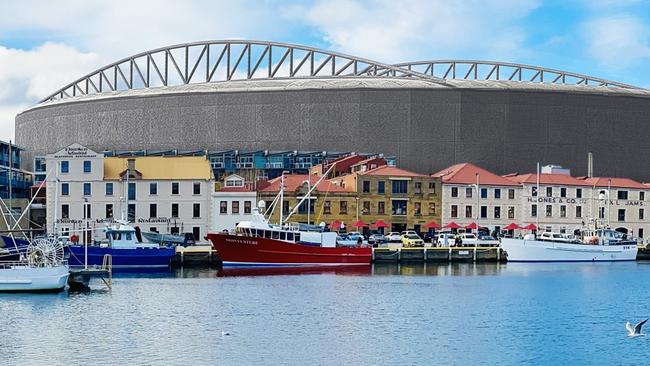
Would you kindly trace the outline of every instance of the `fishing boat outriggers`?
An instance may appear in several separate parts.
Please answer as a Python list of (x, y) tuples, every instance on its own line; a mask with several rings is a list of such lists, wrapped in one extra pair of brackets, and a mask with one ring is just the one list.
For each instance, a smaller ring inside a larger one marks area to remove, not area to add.
[[(281, 216), (279, 224), (270, 224), (263, 213), (265, 206), (263, 200), (252, 211), (252, 220), (239, 222), (233, 233), (208, 233), (207, 237), (222, 260), (224, 266), (283, 266), (292, 267), (358, 265), (370, 265), (372, 256), (372, 248), (366, 245), (361, 245), (354, 247), (344, 247), (338, 246), (336, 241), (337, 233), (326, 231), (325, 227), (312, 225), (298, 224), (289, 224), (285, 222), (310, 195), (320, 181), (313, 185), (307, 194), (285, 218), (282, 217), (282, 199), (284, 183), (283, 175), (280, 191), (269, 208), (272, 214), (275, 205), (279, 203)], [(328, 175), (329, 171), (322, 176), (321, 180)]]

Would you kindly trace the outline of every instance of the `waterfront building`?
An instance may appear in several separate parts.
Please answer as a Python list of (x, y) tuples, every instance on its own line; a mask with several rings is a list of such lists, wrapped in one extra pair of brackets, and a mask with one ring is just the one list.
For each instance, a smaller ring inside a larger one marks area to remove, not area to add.
[(434, 174), (431, 176), (442, 181), (442, 206), (441, 215), (443, 225), (454, 222), (464, 227), (475, 222), (478, 226), (488, 228), (490, 232), (499, 231), (510, 223), (521, 221), (522, 217), (520, 208), (521, 188), (520, 184), (490, 172), (471, 163), (455, 164)]
[(626, 233), (640, 239), (645, 239), (648, 233), (650, 221), (646, 213), (647, 198), (650, 193), (650, 188), (646, 185), (628, 178), (602, 177), (593, 177), (584, 179), (585, 182), (591, 186), (591, 201), (590, 210), (592, 218), (596, 218), (610, 227), (618, 231)]
[(380, 220), (390, 224), (389, 231), (398, 231), (413, 230), (419, 233), (427, 232), (425, 225), (431, 221), (440, 222), (440, 211), (441, 201), (440, 192), (441, 188), (440, 179), (416, 173), (388, 165), (381, 165), (375, 168), (341, 176), (330, 180), (344, 189), (350, 189), (356, 191), (355, 204), (357, 210), (355, 217), (371, 225)]
[(58, 182), (54, 179), (47, 179), (47, 221), (50, 229), (65, 234), (79, 231), (87, 234), (78, 236), (87, 241), (103, 238), (102, 228), (108, 223), (123, 217), (141, 230), (172, 234), (190, 232), (197, 238), (202, 238), (208, 230), (211, 199), (214, 183), (210, 166), (205, 156), (134, 156), (122, 157), (108, 156), (91, 150), (79, 144), (74, 144), (46, 156), (46, 165), (57, 170), (56, 175)]
[[(317, 185), (315, 189), (303, 203), (297, 208), (296, 213), (291, 216), (288, 221), (318, 225), (324, 223), (328, 225), (337, 220), (342, 221), (348, 231), (353, 231), (352, 225), (356, 218), (357, 206), (357, 194), (353, 187), (342, 187), (328, 180), (324, 179), (317, 184), (319, 176), (306, 174), (289, 174), (284, 176), (284, 186), (282, 212), (285, 219), (289, 214), (306, 195), (312, 185)], [(269, 180), (267, 186), (259, 190), (258, 199), (264, 201), (267, 210), (271, 210), (271, 203), (280, 191), (282, 176)], [(280, 205), (278, 204), (270, 214), (270, 222), (277, 224), (280, 220)]]
[[(32, 172), (21, 169), (22, 160), (21, 155), (24, 149), (11, 143), (0, 141), (0, 196), (5, 203), (0, 206), (6, 220), (0, 220), (0, 230), (7, 230), (9, 226), (14, 226), (16, 222), (27, 208), (30, 196), (30, 190), (33, 180), (33, 176)], [(29, 225), (28, 223), (29, 215), (25, 214), (18, 224), (21, 229), (27, 229)]]
[(240, 221), (250, 220), (253, 208), (257, 206), (257, 193), (247, 186), (244, 178), (235, 174), (224, 177), (223, 182), (215, 183), (214, 191), (212, 193), (211, 216), (210, 232), (220, 232), (224, 230), (233, 230)]

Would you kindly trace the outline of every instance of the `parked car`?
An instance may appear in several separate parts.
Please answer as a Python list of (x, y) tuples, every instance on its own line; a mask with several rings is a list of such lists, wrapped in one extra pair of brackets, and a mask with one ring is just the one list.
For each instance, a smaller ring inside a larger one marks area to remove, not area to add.
[(497, 246), (501, 243), (500, 242), (499, 240), (489, 235), (479, 235), (477, 243), (480, 246)]
[(399, 234), (403, 236), (404, 235), (418, 235), (418, 233), (414, 231), (408, 230), (407, 231), (403, 231)]
[(435, 233), (428, 232), (424, 234), (423, 240), (426, 242), (432, 243), (432, 244), (436, 243), (438, 233)]
[(401, 236), (399, 232), (389, 232), (386, 236), (389, 242), (400, 242), (401, 240)]
[(351, 232), (346, 235), (342, 237), (341, 236), (337, 237), (337, 244), (340, 246), (346, 246), (350, 247), (368, 245), (368, 241), (366, 239), (361, 233), (357, 232)]
[(403, 246), (406, 247), (420, 247), (424, 246), (424, 241), (416, 234), (404, 234), (406, 235), (402, 235), (401, 241)]
[(388, 242), (388, 238), (382, 234), (380, 233), (372, 233), (368, 238), (368, 243), (374, 246), (377, 246)]
[(440, 233), (435, 237), (437, 237), (436, 242), (438, 246), (445, 246), (445, 236), (447, 239), (447, 246), (453, 246), (454, 244), (454, 234), (452, 233)]

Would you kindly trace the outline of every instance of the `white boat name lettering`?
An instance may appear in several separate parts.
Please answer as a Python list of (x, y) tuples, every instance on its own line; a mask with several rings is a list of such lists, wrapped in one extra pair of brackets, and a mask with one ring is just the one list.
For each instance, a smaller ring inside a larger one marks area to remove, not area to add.
[(228, 238), (224, 240), (229, 243), (239, 244), (256, 245), (259, 243), (255, 240), (245, 239), (234, 239)]

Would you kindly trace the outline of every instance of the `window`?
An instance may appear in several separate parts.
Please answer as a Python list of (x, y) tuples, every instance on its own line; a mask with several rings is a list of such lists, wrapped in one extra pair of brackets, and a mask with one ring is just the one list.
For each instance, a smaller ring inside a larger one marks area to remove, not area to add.
[(378, 194), (384, 194), (385, 192), (385, 182), (383, 181), (378, 181)]
[(192, 230), (194, 240), (200, 240), (200, 227), (193, 227)]
[(435, 202), (429, 202), (429, 215), (431, 216), (435, 216), (436, 214), (436, 206)]
[(497, 199), (501, 199), (501, 189), (497, 188), (495, 188), (494, 191), (494, 198)]
[(395, 215), (406, 215), (407, 213), (407, 201), (405, 200), (393, 200), (392, 203), (392, 214)]
[(553, 195), (553, 187), (546, 187), (546, 197), (552, 197)]
[(515, 217), (515, 208), (513, 206), (509, 206), (508, 209), (508, 219), (514, 219)]
[(384, 215), (385, 213), (385, 202), (381, 201), (379, 202), (378, 203), (378, 214), (380, 215)]
[(473, 217), (472, 210), (472, 206), (468, 205), (465, 208), (465, 217), (467, 218), (471, 218)]
[(323, 213), (328, 215), (331, 214), (331, 201), (327, 200), (324, 202), (323, 209)]
[(488, 189), (486, 188), (481, 188), (481, 198), (484, 199), (488, 198)]
[(178, 218), (179, 216), (179, 204), (177, 203), (172, 203), (171, 208), (171, 217), (174, 218)]
[(86, 173), (90, 173), (91, 171), (91, 161), (83, 161), (83, 172)]
[(639, 228), (638, 231), (638, 237), (642, 239), (644, 234), (643, 228)]
[(244, 214), (251, 214), (251, 209), (252, 205), (251, 201), (244, 201)]
[(60, 169), (61, 173), (69, 173), (69, 162), (67, 161), (61, 161), (60, 165)]
[(495, 219), (499, 219), (501, 216), (501, 207), (499, 206), (495, 206), (494, 209), (494, 217)]
[(515, 199), (515, 189), (509, 189), (508, 192), (508, 199)]
[(458, 188), (456, 187), (452, 187), (451, 190), (451, 197), (455, 198), (458, 197)]
[(618, 199), (621, 200), (627, 200), (628, 198), (628, 191), (620, 190), (618, 190), (617, 193)]
[(227, 201), (220, 201), (220, 214), (227, 214)]
[(91, 204), (89, 203), (85, 203), (84, 206), (84, 218), (92, 218), (91, 208)]
[(576, 188), (576, 198), (582, 198), (582, 188)]
[(61, 209), (61, 217), (65, 219), (69, 218), (69, 205), (67, 204), (62, 204)]
[[(312, 199), (308, 199), (310, 200), (305, 200), (298, 208), (298, 213), (302, 214), (306, 214), (309, 207), (309, 213), (314, 213), (314, 200)], [(288, 214), (290, 210), (289, 204), (287, 202), (286, 207), (286, 213)]]
[(458, 206), (456, 205), (451, 205), (451, 215), (449, 215), (453, 218), (457, 218), (458, 216)]
[(414, 205), (414, 215), (417, 216), (421, 216), (421, 203), (419, 202), (415, 202)]
[(537, 187), (536, 186), (532, 186), (531, 189), (531, 196), (533, 197), (537, 197), (538, 193), (537, 191)]
[(370, 191), (370, 181), (363, 181), (362, 184), (362, 192), (365, 193), (369, 193)]
[(113, 204), (106, 204), (105, 207), (105, 218), (110, 219), (108, 218), (113, 218)]
[(605, 215), (605, 207), (599, 207), (599, 219), (604, 219)]
[[(288, 214), (290, 210), (289, 201), (285, 200), (283, 202), (282, 209), (282, 213), (284, 214)], [(299, 213), (301, 208), (299, 206)]]
[(645, 192), (639, 192), (639, 199), (640, 201), (644, 201), (645, 199)]
[(178, 195), (179, 193), (179, 183), (177, 182), (172, 182), (171, 185), (171, 194), (174, 195)]
[(576, 206), (575, 209), (575, 217), (577, 218), (581, 218), (582, 216), (582, 207), (580, 206)]
[(339, 206), (339, 213), (342, 214), (347, 214), (348, 208), (348, 202), (346, 201), (340, 201)]
[(113, 196), (113, 183), (106, 183), (105, 186), (105, 195), (108, 196)]
[(61, 186), (61, 195), (64, 196), (68, 196), (69, 194), (69, 184), (67, 183), (62, 183)]
[(560, 190), (560, 197), (565, 198), (567, 193), (567, 189), (563, 187), (561, 187)]
[(129, 182), (128, 187), (128, 200), (135, 200), (136, 198), (136, 183), (134, 182)]
[(232, 201), (231, 204), (231, 210), (232, 214), (239, 214), (239, 201)]
[(546, 217), (552, 217), (552, 206), (550, 205), (546, 205), (546, 208), (545, 213)]
[(417, 194), (422, 194), (422, 183), (420, 182), (414, 182), (414, 193)]
[(436, 193), (436, 189), (435, 182), (429, 182), (429, 192), (430, 194), (434, 194)]
[(644, 220), (644, 210), (645, 209), (641, 208), (639, 210), (639, 220)]
[(149, 185), (149, 194), (152, 195), (157, 195), (157, 183), (153, 182), (152, 181)]
[(128, 204), (128, 220), (129, 222), (133, 222), (135, 221), (136, 213), (136, 205), (134, 204)]
[(618, 209), (618, 221), (625, 221), (625, 209)]
[(153, 203), (149, 205), (149, 217), (152, 218), (156, 218), (157, 216), (157, 204)]
[(362, 214), (366, 215), (369, 214), (370, 214), (370, 201), (363, 201), (362, 206)]
[(193, 206), (193, 218), (200, 218), (201, 216), (201, 214), (200, 203), (194, 203)]
[(561, 205), (560, 208), (560, 217), (564, 218), (565, 216), (566, 218), (566, 207), (565, 205)]
[(488, 207), (486, 206), (481, 206), (480, 209), (480, 217), (483, 218), (487, 218)]
[(472, 198), (473, 194), (473, 188), (470, 187), (465, 189), (466, 191), (466, 198)]
[(408, 181), (402, 180), (395, 180), (393, 181), (392, 182), (392, 193), (395, 194), (406, 194), (407, 192), (407, 187)]
[(531, 217), (537, 217), (537, 204), (532, 204), (531, 207)]
[(91, 183), (86, 183), (88, 182), (84, 183), (83, 184), (83, 195), (86, 196), (90, 196), (91, 194)]
[(193, 185), (193, 194), (196, 195), (200, 195), (201, 193), (201, 183), (199, 182), (194, 182)]

